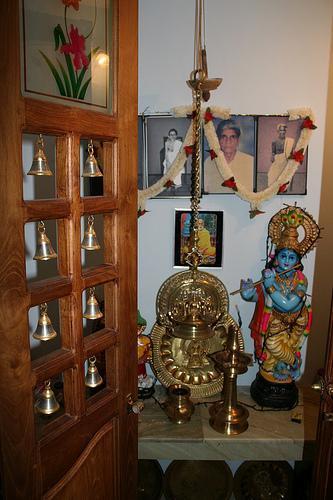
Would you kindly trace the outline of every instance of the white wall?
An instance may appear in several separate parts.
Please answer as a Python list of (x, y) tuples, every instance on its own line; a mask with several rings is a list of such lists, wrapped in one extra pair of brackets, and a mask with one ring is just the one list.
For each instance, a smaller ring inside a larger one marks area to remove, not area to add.
[[(318, 128), (313, 134), (309, 150), (308, 196), (279, 196), (264, 204), (265, 214), (249, 219), (249, 205), (235, 195), (211, 195), (202, 197), (201, 209), (224, 210), (224, 252), (222, 269), (212, 271), (226, 286), (229, 292), (237, 288), (241, 277), (259, 279), (265, 252), (267, 224), (272, 215), (281, 208), (283, 203), (297, 203), (318, 218), (319, 209), (331, 28), (333, 4), (330, 0), (232, 0), (206, 0), (207, 47), (209, 74), (213, 77), (223, 77), (223, 84), (211, 97), (210, 104), (231, 108), (233, 113), (280, 114), (291, 108), (310, 106), (314, 111)], [(194, 0), (140, 0), (139, 34), (139, 113), (149, 106), (151, 112), (167, 111), (174, 106), (191, 103), (191, 93), (185, 82), (193, 66)], [(155, 297), (160, 286), (169, 275), (177, 271), (173, 268), (174, 208), (189, 208), (189, 199), (169, 199), (165, 200), (150, 200), (147, 205), (148, 213), (139, 219), (139, 295), (138, 302), (141, 313), (147, 320), (149, 329), (153, 326), (155, 319)], [(235, 315), (235, 304), (239, 305), (243, 320), (243, 329), (247, 352), (253, 352), (248, 326), (253, 310), (253, 304), (247, 304), (237, 296), (231, 298), (231, 314)], [(315, 252), (304, 261), (306, 274), (309, 279), (309, 294), (312, 288)], [(238, 382), (246, 385), (253, 379), (257, 368), (253, 367)]]

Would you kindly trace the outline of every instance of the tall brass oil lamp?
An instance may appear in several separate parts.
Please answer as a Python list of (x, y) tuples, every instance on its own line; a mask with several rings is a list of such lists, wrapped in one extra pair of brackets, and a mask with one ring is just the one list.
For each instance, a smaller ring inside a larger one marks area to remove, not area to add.
[(236, 435), (245, 431), (248, 427), (248, 418), (249, 414), (248, 410), (237, 401), (237, 376), (246, 372), (248, 368), (248, 365), (252, 364), (252, 355), (241, 352), (239, 346), (235, 328), (231, 327), (231, 332), (226, 349), (210, 355), (214, 361), (218, 370), (224, 373), (224, 380), (223, 401), (215, 403), (210, 409), (210, 422), (211, 427), (218, 432), (230, 435)]

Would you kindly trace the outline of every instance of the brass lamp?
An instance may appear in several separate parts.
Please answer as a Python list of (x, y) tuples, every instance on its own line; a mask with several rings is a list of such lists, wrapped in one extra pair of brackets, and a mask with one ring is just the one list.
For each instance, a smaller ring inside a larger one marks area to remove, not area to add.
[(191, 186), (191, 231), (190, 235), (191, 249), (187, 256), (186, 260), (190, 270), (175, 274), (163, 283), (158, 293), (156, 304), (157, 312), (157, 320), (159, 324), (166, 327), (171, 335), (186, 340), (207, 340), (215, 335), (214, 327), (228, 311), (228, 297), (223, 283), (214, 276), (198, 270), (198, 266), (202, 263), (203, 257), (198, 248), (199, 237), (198, 233), (199, 203), (200, 197), (201, 133), (201, 102), (205, 91), (205, 98), (209, 97), (209, 91), (216, 89), (223, 79), (208, 79), (205, 52), (200, 40), (202, 29), (198, 26), (202, 21), (202, 2), (197, 2), (196, 9), (196, 35), (195, 40), (199, 41), (195, 51), (196, 57), (195, 66), (187, 83), (192, 90), (193, 104), (193, 144)]

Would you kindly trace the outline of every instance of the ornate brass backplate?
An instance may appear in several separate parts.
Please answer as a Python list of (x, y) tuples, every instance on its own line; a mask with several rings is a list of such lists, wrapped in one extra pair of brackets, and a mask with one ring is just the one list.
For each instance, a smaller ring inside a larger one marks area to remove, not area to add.
[(232, 324), (237, 331), (240, 349), (244, 350), (244, 343), (241, 331), (233, 318), (226, 312), (222, 321), (217, 324), (214, 336), (209, 339), (201, 341), (186, 340), (174, 337), (167, 332), (167, 328), (156, 323), (152, 330), (151, 337), (153, 345), (153, 352), (152, 367), (156, 376), (163, 386), (169, 387), (172, 384), (180, 383), (189, 387), (191, 391), (191, 398), (197, 399), (209, 397), (222, 391), (223, 387), (223, 374), (221, 374), (215, 369), (213, 361), (209, 358), (209, 354), (224, 349), (227, 342), (229, 328)]

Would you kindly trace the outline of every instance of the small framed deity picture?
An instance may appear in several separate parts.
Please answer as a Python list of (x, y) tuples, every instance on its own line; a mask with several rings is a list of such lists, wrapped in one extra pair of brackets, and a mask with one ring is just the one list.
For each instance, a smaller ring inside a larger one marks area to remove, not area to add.
[[(179, 156), (183, 148), (183, 143), (191, 123), (190, 118), (176, 118), (170, 115), (145, 115), (145, 151), (147, 178), (147, 187), (150, 187), (160, 180), (174, 164)], [(185, 160), (180, 170), (156, 198), (190, 197), (191, 193), (191, 154)]]
[[(200, 267), (222, 267), (222, 251), (223, 229), (223, 211), (199, 211), (198, 228), (198, 235), (199, 237), (198, 248), (203, 257), (203, 261)], [(175, 239), (174, 266), (178, 267), (187, 266), (186, 261), (186, 257), (190, 249), (190, 240), (191, 210), (180, 210), (176, 209), (175, 214)]]
[[(287, 116), (282, 115), (280, 116), (258, 116), (258, 123), (257, 163), (256, 172), (256, 191), (261, 191), (273, 183), (280, 175), (287, 164), (288, 159), (296, 146), (301, 130), (302, 119), (296, 120), (289, 120)], [(307, 190), (307, 164), (308, 156), (306, 152), (303, 162), (295, 173), (283, 195), (305, 195)]]
[[(216, 134), (221, 150), (224, 154), (226, 162), (232, 172), (232, 176), (236, 177), (239, 182), (249, 190), (253, 192), (254, 184), (256, 132), (255, 121), (255, 117), (251, 115), (231, 115), (229, 119), (225, 120), (214, 118), (213, 122)], [(211, 157), (211, 149), (205, 136), (203, 147), (203, 182), (204, 194), (229, 194), (234, 192), (231, 188), (222, 186), (222, 183), (227, 179), (223, 179), (216, 159)]]

